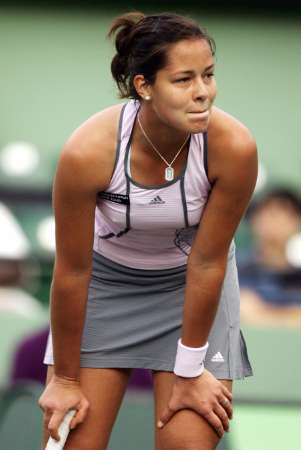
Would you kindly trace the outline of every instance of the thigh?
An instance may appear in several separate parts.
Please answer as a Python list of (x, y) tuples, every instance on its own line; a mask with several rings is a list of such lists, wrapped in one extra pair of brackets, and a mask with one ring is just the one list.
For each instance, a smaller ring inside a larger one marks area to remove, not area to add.
[[(88, 414), (85, 420), (82, 424), (78, 425), (76, 429), (71, 431), (63, 450), (106, 450), (112, 428), (121, 404), (123, 396), (125, 392), (130, 373), (129, 369), (111, 369), (81, 368), (80, 377), (81, 386), (84, 393), (90, 404)], [(44, 449), (49, 436), (47, 430), (44, 430), (43, 444), (41, 449)], [(50, 379), (54, 369), (50, 366), (48, 370), (47, 383)]]
[[(214, 450), (219, 442), (219, 438), (211, 426), (199, 415), (193, 411), (188, 410), (182, 410), (176, 413), (163, 429), (159, 429), (155, 426), (155, 432), (156, 450)], [(169, 372), (154, 372), (155, 417), (155, 425), (158, 420), (169, 400), (175, 375)], [(232, 382), (228, 380), (219, 380), (226, 385), (228, 389), (232, 390)]]

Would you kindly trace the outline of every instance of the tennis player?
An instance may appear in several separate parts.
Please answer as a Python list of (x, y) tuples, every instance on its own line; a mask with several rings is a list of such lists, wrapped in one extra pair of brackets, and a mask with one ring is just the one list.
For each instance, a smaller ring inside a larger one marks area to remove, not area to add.
[(239, 293), (233, 236), (252, 195), (257, 177), (256, 143), (248, 129), (235, 118), (213, 105), (216, 94), (214, 71), (214, 40), (190, 18), (168, 13), (146, 16), (140, 13), (129, 13), (114, 19), (109, 35), (115, 36), (116, 54), (112, 61), (111, 70), (122, 97), (129, 100), (97, 113), (75, 130), (63, 148), (57, 167), (53, 195), (56, 224), (56, 254), (51, 293), (51, 330), (44, 362), (49, 365), (47, 386), (40, 399), (45, 418), (45, 438), (43, 448), (49, 435), (58, 440), (58, 427), (67, 411), (77, 409), (65, 450), (105, 450), (132, 368), (149, 368), (153, 374), (156, 422), (156, 450), (213, 450), (228, 427), (232, 414), (232, 381), (252, 374), (245, 343), (240, 331)]

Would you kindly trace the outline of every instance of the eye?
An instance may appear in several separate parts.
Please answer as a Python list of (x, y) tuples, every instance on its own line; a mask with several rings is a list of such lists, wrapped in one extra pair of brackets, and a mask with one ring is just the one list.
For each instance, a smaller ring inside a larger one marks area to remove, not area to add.
[(176, 83), (184, 83), (189, 81), (190, 79), (190, 77), (185, 77), (175, 80)]
[(212, 72), (205, 74), (205, 78), (209, 78), (209, 79), (213, 77), (214, 77), (214, 73)]

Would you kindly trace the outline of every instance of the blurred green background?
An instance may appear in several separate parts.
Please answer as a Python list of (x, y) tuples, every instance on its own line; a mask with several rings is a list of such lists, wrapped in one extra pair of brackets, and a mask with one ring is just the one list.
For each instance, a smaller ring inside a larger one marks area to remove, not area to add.
[[(142, 2), (126, 3), (121, 1), (111, 4), (88, 2), (85, 7), (79, 4), (71, 6), (63, 2), (50, 7), (38, 2), (27, 3), (15, 2), (14, 7), (0, 6), (0, 53), (1, 57), (0, 92), (0, 200), (13, 212), (30, 244), (21, 287), (45, 308), (23, 322), (18, 333), (6, 318), (2, 320), (2, 346), (9, 329), (13, 337), (6, 349), (2, 348), (1, 385), (7, 381), (10, 354), (17, 339), (26, 332), (42, 327), (48, 321), (48, 299), (54, 253), (41, 238), (41, 222), (51, 216), (51, 187), (60, 149), (72, 131), (91, 115), (115, 102), (119, 102), (116, 88), (110, 77), (110, 63), (114, 49), (106, 34), (114, 16), (128, 10), (139, 9), (145, 12), (168, 10), (190, 15), (207, 28), (217, 43), (217, 71), (218, 95), (216, 104), (239, 119), (251, 130), (257, 141), (263, 177), (268, 184), (287, 184), (301, 190), (301, 159), (299, 131), (301, 92), (299, 85), (301, 77), (300, 45), (301, 41), (301, 15), (288, 1), (281, 10), (255, 2), (211, 3), (185, 2), (186, 10), (180, 2), (154, 4), (153, 9)], [(298, 382), (301, 368), (297, 358), (299, 333), (245, 329), (252, 359), (258, 376), (243, 383), (237, 383), (237, 397), (241, 404), (234, 428), (233, 438), (229, 440), (230, 450), (268, 449), (283, 450), (287, 439), (291, 448), (298, 448), (299, 442), (293, 431), (300, 418), (301, 393)], [(10, 160), (18, 170), (8, 171), (5, 165), (9, 154), (8, 144), (25, 141), (37, 149), (35, 164), (29, 175), (22, 170), (22, 152)], [(237, 234), (238, 246), (247, 246), (249, 241), (247, 225), (242, 223)], [(287, 357), (280, 367), (274, 345), (275, 340), (284, 353), (288, 347)], [(119, 420), (126, 420), (133, 405), (130, 400)], [(142, 401), (138, 416), (151, 408), (148, 396), (145, 405)], [(144, 434), (149, 424), (140, 425), (140, 439), (150, 441)], [(120, 433), (115, 435), (116, 444), (127, 428), (121, 424)], [(151, 444), (145, 444), (144, 449), (151, 448)]]
[[(93, 13), (61, 11), (47, 12), (27, 10), (21, 12), (1, 11), (0, 18), (1, 84), (0, 99), (0, 137), (2, 145), (17, 139), (34, 143), (41, 153), (42, 163), (40, 169), (27, 183), (36, 183), (47, 188), (51, 182), (52, 174), (60, 148), (71, 132), (92, 114), (117, 101), (117, 92), (110, 75), (110, 62), (114, 48), (105, 36), (115, 12), (104, 9)], [(299, 171), (301, 160), (299, 148), (299, 107), (301, 99), (299, 84), (301, 76), (300, 45), (300, 17), (287, 17), (247, 14), (233, 15), (194, 10), (187, 11), (210, 31), (217, 43), (217, 74), (218, 90), (217, 105), (237, 117), (250, 128), (257, 140), (260, 157), (271, 177), (301, 184)]]

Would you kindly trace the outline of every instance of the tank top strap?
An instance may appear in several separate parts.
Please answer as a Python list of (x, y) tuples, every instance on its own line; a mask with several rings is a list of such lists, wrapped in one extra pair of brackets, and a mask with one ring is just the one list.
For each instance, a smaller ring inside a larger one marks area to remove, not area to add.
[(126, 153), (127, 145), (131, 136), (136, 116), (140, 106), (139, 102), (136, 100), (130, 100), (129, 102), (124, 104), (121, 111), (119, 119), (117, 142), (116, 154), (114, 167), (110, 185), (110, 191), (115, 189), (119, 190), (123, 190), (126, 183), (126, 177), (124, 168), (124, 164)]
[(122, 141), (126, 139), (127, 140), (130, 138), (134, 124), (135, 119), (138, 111), (140, 107), (140, 105), (139, 101), (135, 100), (130, 100), (129, 102), (125, 104), (122, 110), (120, 117), (119, 127), (120, 131), (120, 140)]
[(192, 134), (191, 139), (191, 143), (189, 151), (188, 161), (185, 176), (187, 180), (190, 180), (190, 183), (197, 183), (201, 188), (202, 192), (207, 192), (211, 189), (211, 185), (208, 178), (208, 165), (207, 161), (208, 157), (207, 132), (202, 133)]
[(139, 101), (131, 100), (123, 106), (120, 114), (118, 130), (117, 143), (115, 162), (113, 172), (109, 189), (110, 192), (122, 192), (127, 190), (126, 185), (127, 184), (125, 170), (124, 166), (125, 162), (126, 151), (127, 145), (131, 136), (136, 116), (140, 106)]

